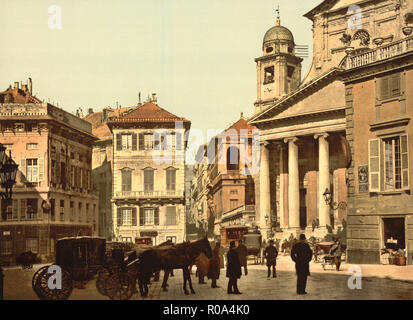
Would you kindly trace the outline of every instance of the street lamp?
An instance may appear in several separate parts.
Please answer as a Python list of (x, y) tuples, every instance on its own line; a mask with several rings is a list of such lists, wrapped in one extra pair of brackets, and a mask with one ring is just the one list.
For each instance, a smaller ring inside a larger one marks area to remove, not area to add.
[(332, 202), (332, 200), (331, 193), (327, 187), (325, 191), (323, 194), (324, 199), (327, 205), (328, 205), (332, 208), (330, 209), (336, 210), (339, 208), (345, 210), (347, 207), (347, 203), (343, 201), (339, 202), (340, 203)]
[(12, 197), (12, 189), (16, 181), (16, 177), (18, 166), (11, 158), (11, 151), (10, 151), (8, 159), (5, 153), (6, 148), (0, 144), (0, 182), (1, 186), (5, 189), (5, 192), (0, 192), (1, 199), (10, 200)]

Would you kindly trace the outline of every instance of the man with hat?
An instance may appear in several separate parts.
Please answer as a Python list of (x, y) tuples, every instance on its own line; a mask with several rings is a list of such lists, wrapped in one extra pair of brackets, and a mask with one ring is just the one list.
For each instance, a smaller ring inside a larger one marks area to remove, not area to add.
[(235, 249), (235, 241), (231, 241), (230, 244), (230, 249), (227, 254), (227, 270), (226, 275), (229, 279), (227, 293), (230, 294), (242, 294), (238, 289), (237, 285), (237, 281), (241, 276), (242, 272), (241, 271), (241, 266), (237, 252)]
[(266, 257), (268, 271), (267, 278), (270, 279), (271, 271), (271, 266), (273, 270), (273, 278), (276, 278), (276, 268), (275, 270), (276, 264), (276, 259), (278, 255), (278, 251), (277, 250), (275, 246), (274, 248), (274, 241), (272, 240), (269, 241), (269, 246), (265, 249), (264, 253), (265, 259)]
[(292, 247), (291, 254), (291, 259), (295, 262), (296, 266), (297, 282), (297, 294), (301, 295), (303, 294), (307, 294), (306, 290), (305, 292), (306, 286), (307, 278), (310, 273), (309, 268), (309, 264), (312, 258), (312, 252), (304, 234), (301, 234), (297, 243)]

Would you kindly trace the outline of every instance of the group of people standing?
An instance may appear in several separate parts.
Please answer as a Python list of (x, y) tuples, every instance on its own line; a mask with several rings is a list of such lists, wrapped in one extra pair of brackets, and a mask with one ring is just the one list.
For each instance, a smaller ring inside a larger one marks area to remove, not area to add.
[[(229, 250), (226, 257), (227, 261), (226, 277), (228, 278), (227, 294), (242, 294), (238, 288), (237, 281), (241, 278), (243, 265), (245, 275), (248, 275), (247, 264), (247, 248), (240, 240), (237, 248), (235, 241), (231, 241)], [(304, 290), (306, 289), (307, 278), (310, 274), (309, 264), (312, 259), (313, 253), (308, 243), (304, 234), (301, 234), (298, 241), (294, 244), (291, 250), (291, 257), (295, 264), (297, 279), (297, 294), (301, 295), (308, 293)], [(212, 280), (211, 288), (220, 288), (216, 285), (220, 275), (220, 269), (223, 268), (223, 249), (218, 241), (217, 242), (208, 263), (200, 257), (196, 261), (198, 275), (199, 279), (199, 283), (205, 283), (204, 280), (205, 275)], [(267, 275), (267, 279), (276, 278), (276, 261), (278, 254), (278, 250), (274, 245), (274, 241), (270, 239), (269, 244), (265, 249), (264, 254), (268, 270)]]

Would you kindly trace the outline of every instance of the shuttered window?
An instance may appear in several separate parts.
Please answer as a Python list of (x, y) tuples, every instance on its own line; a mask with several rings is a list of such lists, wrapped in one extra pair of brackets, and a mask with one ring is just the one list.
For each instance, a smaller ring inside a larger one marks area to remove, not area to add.
[(147, 193), (153, 192), (154, 188), (154, 169), (148, 168), (144, 170), (144, 191)]
[(165, 224), (168, 225), (175, 225), (177, 224), (176, 213), (176, 207), (174, 206), (168, 206), (170, 207), (166, 207), (166, 219)]
[(132, 176), (132, 171), (129, 169), (123, 169), (122, 172), (122, 191), (131, 191), (131, 186), (132, 180), (131, 182)]
[(379, 192), (380, 190), (380, 141), (379, 139), (375, 139), (373, 140), (369, 140), (368, 150), (369, 154), (369, 191), (372, 192)]
[(166, 181), (167, 191), (175, 191), (176, 187), (176, 169), (174, 168), (168, 168), (166, 171)]
[(383, 77), (379, 79), (379, 83), (380, 97), (381, 100), (387, 99), (399, 96), (401, 93), (401, 78), (400, 73), (396, 74), (395, 74), (388, 76)]
[(116, 136), (116, 150), (118, 151), (122, 150), (122, 135), (119, 133), (117, 133)]
[(403, 135), (380, 139), (369, 140), (369, 188), (370, 192), (401, 190), (409, 189), (409, 158), (408, 135)]

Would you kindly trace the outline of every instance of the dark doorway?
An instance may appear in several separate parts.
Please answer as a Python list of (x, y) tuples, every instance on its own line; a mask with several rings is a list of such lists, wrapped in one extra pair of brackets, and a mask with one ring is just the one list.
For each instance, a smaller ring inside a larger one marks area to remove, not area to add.
[(398, 250), (399, 249), (405, 249), (405, 222), (404, 218), (383, 218), (384, 240), (384, 246), (388, 249)]
[(306, 193), (307, 193), (306, 189), (300, 189), (300, 227), (301, 229), (305, 229), (307, 226), (307, 214), (306, 197)]

